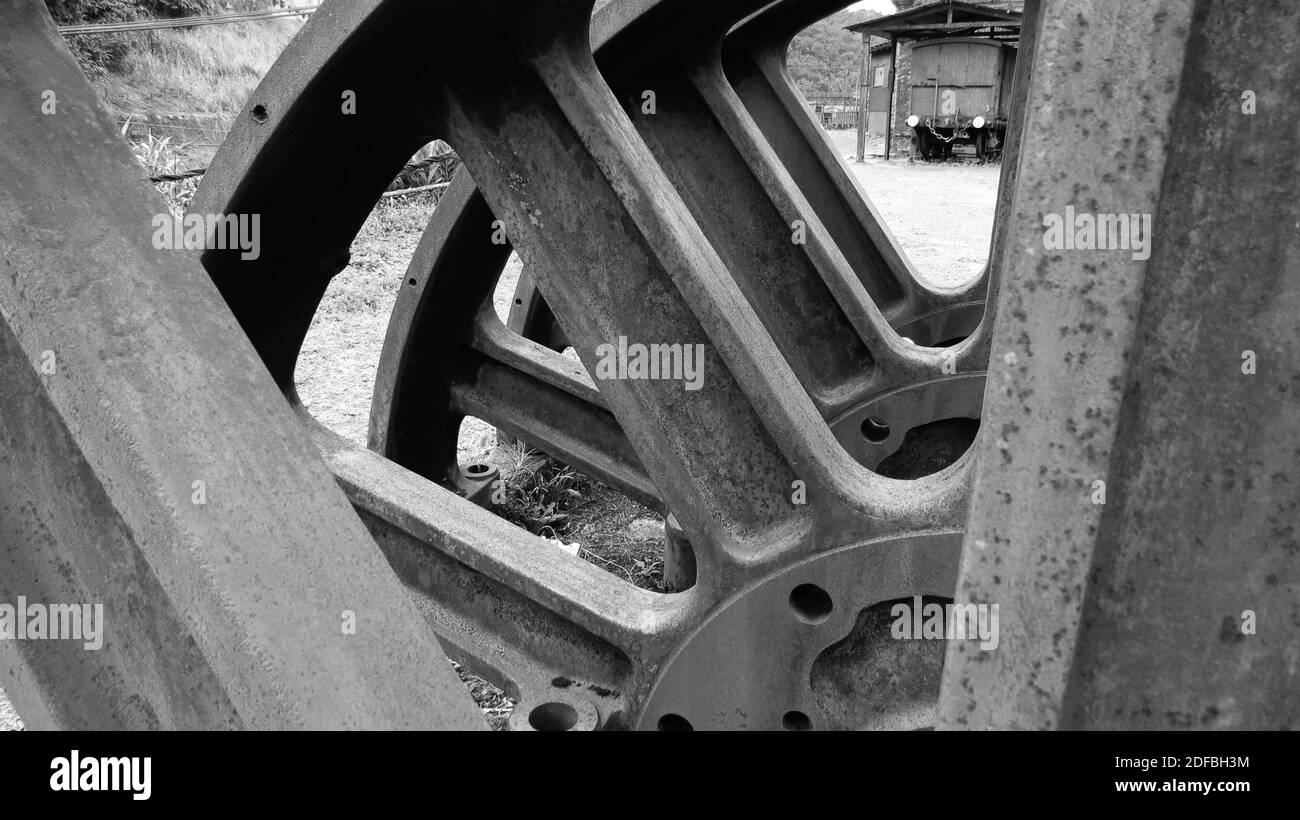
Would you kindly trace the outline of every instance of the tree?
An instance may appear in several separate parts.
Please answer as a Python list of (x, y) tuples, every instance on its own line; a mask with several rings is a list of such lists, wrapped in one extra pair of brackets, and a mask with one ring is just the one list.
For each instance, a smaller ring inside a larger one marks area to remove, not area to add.
[(858, 83), (860, 36), (846, 30), (846, 27), (882, 16), (874, 11), (843, 12), (830, 16), (804, 30), (793, 41), (788, 53), (789, 72), (798, 87), (806, 94), (818, 93), (852, 95)]

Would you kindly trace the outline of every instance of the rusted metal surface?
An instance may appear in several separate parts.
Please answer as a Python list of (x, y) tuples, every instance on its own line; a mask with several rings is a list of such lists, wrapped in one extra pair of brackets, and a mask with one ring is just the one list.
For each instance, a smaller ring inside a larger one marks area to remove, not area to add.
[[(1296, 45), (1300, 13), (1292, 3), (1165, 0), (1140, 6), (1100, 2), (1046, 3), (1012, 219), (1006, 227), (1009, 265), (1000, 299), (985, 414), (999, 421), (983, 430), (976, 487), (965, 545), (960, 600), (1001, 604), (1002, 646), (992, 653), (954, 642), (949, 648), (941, 702), (941, 725), (952, 728), (1296, 728), (1300, 723), (1300, 598), (1295, 525), (1300, 498), (1295, 467), (1300, 441), (1294, 394), (1300, 386), (1300, 340), (1294, 318), (1300, 305), (1295, 160), (1300, 121), (1286, 100), (1300, 80)], [(1122, 251), (1046, 249), (1044, 216), (1080, 212), (1151, 214), (1156, 238), (1148, 261)], [(1064, 133), (1077, 135), (1076, 151), (1052, 150)], [(1242, 110), (1247, 90), (1260, 101), (1257, 114)]]
[(477, 189), (464, 177), (457, 179), (442, 200), (411, 262), (406, 285), (399, 294), (381, 358), (371, 411), (370, 447), (401, 465), (449, 486), (457, 474), (456, 439), (463, 416), (480, 417), (542, 450), (562, 456), (566, 462), (654, 508), (663, 508), (662, 500), (595, 385), (579, 363), (507, 332), (493, 313), (491, 291), (511, 248), (493, 243), (493, 216)]
[[(814, 669), (827, 651), (853, 633), (860, 614), (875, 605), (916, 595), (950, 598), (956, 578), (952, 551), (961, 534), (955, 531), (910, 537), (888, 538), (825, 554), (788, 566), (757, 582), (713, 612), (698, 626), (668, 665), (643, 712), (640, 728), (744, 729), (911, 730), (931, 727), (941, 657), (934, 643), (890, 641), (892, 685), (888, 692), (858, 680), (845, 679), (843, 688), (814, 687)], [(920, 705), (910, 682), (918, 678), (934, 689)], [(882, 669), (878, 655), (853, 653), (864, 667)], [(807, 607), (796, 592), (806, 589), (808, 596), (826, 603)], [(876, 708), (857, 708), (868, 703)]]
[(950, 343), (969, 337), (982, 318), (988, 271), (961, 287), (938, 287), (928, 284), (923, 274), (905, 256), (858, 178), (850, 171), (793, 82), (786, 68), (786, 52), (797, 33), (828, 15), (846, 7), (840, 0), (788, 0), (773, 4), (743, 23), (725, 42), (723, 54), (727, 78), (836, 245), (893, 327), (920, 345)]
[[(717, 4), (706, 14), (692, 4), (657, 1), (618, 3), (596, 18), (593, 29), (597, 65), (726, 265), (847, 451), (871, 468), (900, 449), (910, 429), (950, 418), (978, 419), (982, 346), (944, 370), (947, 353), (921, 353), (887, 329), (886, 309), (917, 341), (954, 342), (974, 329), (983, 310), (983, 282), (940, 294), (928, 290), (911, 268), (785, 75), (783, 63), (776, 68), (790, 106), (771, 112), (754, 89), (742, 103), (718, 65), (719, 41), (732, 24), (763, 4)], [(768, 23), (760, 39), (748, 22), (740, 50), (780, 56), (797, 30), (831, 11), (827, 4), (784, 3), (754, 18)], [(510, 325), (519, 333), (553, 347), (554, 318), (527, 274), (518, 287)], [(395, 357), (388, 357), (377, 385), (377, 406), (391, 397)], [(891, 434), (881, 441), (867, 441), (861, 431), (865, 421), (882, 417)], [(413, 335), (408, 324), (393, 323), (390, 347)], [(425, 241), (448, 252), (445, 232), (431, 230)], [(770, 139), (773, 129), (799, 132), (801, 140)], [(832, 241), (851, 223), (854, 245)], [(853, 247), (866, 254), (856, 267), (845, 256)], [(646, 92), (662, 96), (663, 104), (646, 109)], [(669, 49), (661, 41), (664, 30), (680, 31)], [(789, 236), (797, 224), (808, 238), (796, 244)], [(507, 431), (516, 420), (513, 412), (500, 416)], [(542, 449), (569, 460), (567, 450), (546, 448)], [(767, 79), (759, 78), (737, 86), (741, 91)], [(762, 128), (754, 116), (779, 123)], [(961, 371), (963, 379), (934, 378)]]
[[(785, 69), (785, 56), (790, 42), (802, 29), (844, 6), (840, 0), (788, 0), (770, 4), (727, 35), (722, 51), (726, 77), (744, 107), (744, 113), (731, 117), (757, 126), (768, 145), (847, 263), (874, 302), (900, 334), (919, 344), (948, 344), (970, 336), (983, 314), (987, 272), (966, 285), (953, 288), (933, 287), (908, 261), (860, 183), (847, 168)], [(609, 59), (601, 59), (605, 40), (636, 35), (630, 24), (656, 3), (628, 2), (613, 5), (597, 17), (593, 33), (597, 60), (607, 78), (622, 95), (640, 130), (645, 132), (653, 117), (636, 117), (643, 88), (653, 85), (651, 78), (670, 66), (636, 71), (633, 83), (621, 85), (610, 67), (638, 58), (621, 47), (612, 47)], [(529, 338), (551, 339), (555, 322), (527, 275), (518, 288), (510, 326)], [(718, 140), (698, 131), (691, 134), (694, 153), (708, 157), (708, 146)], [(704, 219), (717, 212), (715, 208), (693, 207), (696, 217)], [(663, 45), (641, 53), (643, 60), (663, 52)], [(733, 193), (746, 202), (755, 199), (741, 190)], [(642, 22), (641, 29), (656, 26), (653, 17)], [(657, 14), (674, 14), (669, 3)], [(711, 11), (726, 15), (725, 3)], [(711, 79), (717, 84), (716, 65), (703, 66), (716, 73)], [(651, 146), (672, 144), (657, 142), (647, 133)], [(682, 52), (685, 43), (673, 47)]]
[[(258, 209), (293, 233), (323, 231), (337, 242), (303, 247), (270, 237), (262, 261), (245, 264), (212, 252), (204, 261), (286, 388), (301, 334), (330, 273), (390, 174), (420, 142), (437, 135), (456, 147), (478, 187), (459, 179), (437, 210), (401, 293), (377, 386), (371, 455), (317, 431), (330, 464), (455, 658), (522, 696), (518, 721), (551, 723), (575, 697), (594, 708), (598, 727), (656, 727), (666, 714), (713, 725), (780, 728), (768, 718), (799, 710), (814, 727), (830, 727), (854, 710), (818, 702), (808, 681), (777, 680), (722, 718), (720, 699), (680, 704), (682, 684), (758, 673), (758, 646), (779, 634), (780, 650), (812, 660), (855, 628), (857, 613), (890, 597), (951, 594), (970, 465), (956, 450), (937, 472), (909, 481), (884, 478), (862, 466), (837, 438), (826, 416), (865, 411), (867, 397), (979, 375), (982, 365), (957, 353), (957, 373), (943, 373), (947, 353), (909, 345), (891, 330), (726, 82), (715, 53), (730, 24), (762, 4), (726, 3), (706, 15), (677, 2), (630, 4), (596, 32), (600, 75), (586, 37), (590, 4), (556, 0), (506, 14), (491, 3), (449, 8), (469, 37), (437, 60), (403, 45), (431, 22), (433, 10), (390, 1), (327, 6), (305, 28), (249, 103), (270, 113), (265, 123), (244, 123), (220, 154), (198, 199), (207, 210)], [(695, 584), (673, 596), (642, 592), (505, 524), (437, 486), (454, 464), (454, 430), (466, 413), (489, 419), (510, 433), (551, 448), (595, 475), (674, 514), (696, 560)], [(825, 305), (849, 339), (867, 337), (875, 369), (859, 367), (847, 399), (822, 388), (792, 338), (796, 324), (734, 234), (745, 226), (702, 217), (719, 203), (692, 177), (713, 167), (768, 205), (768, 229), (805, 219), (812, 242), (770, 249), (806, 267), (788, 281)], [(490, 296), (510, 249), (517, 249), (585, 366), (507, 332), (491, 312)], [(706, 378), (696, 391), (670, 381), (591, 380), (598, 346), (617, 340), (702, 344)], [(761, 602), (820, 581), (841, 613), (819, 630), (779, 627), (791, 614)], [(622, 61), (600, 43), (637, 42), (675, 24), (680, 46), (659, 66)], [(345, 122), (330, 103), (344, 77), (371, 103)], [(401, 77), (437, 103), (420, 109), (398, 105), (392, 77)], [(254, 282), (269, 282), (297, 322), (274, 321)], [(659, 120), (628, 117), (646, 86), (659, 91)], [(883, 566), (900, 582), (887, 588), (835, 580), (867, 577)], [(665, 144), (710, 134), (696, 155)], [(320, 164), (352, 168), (344, 179), (321, 179)], [(290, 188), (301, 196), (282, 204), (272, 193)], [(706, 649), (719, 639), (733, 648), (721, 656)], [(511, 244), (492, 243), (502, 226)], [(927, 561), (906, 546), (924, 543)], [(704, 164), (719, 149), (726, 164)], [(894, 424), (901, 444), (908, 418)], [(734, 617), (756, 607), (764, 618)]]
[[(657, 30), (682, 28), (671, 15), (701, 16), (697, 10), (666, 3), (618, 3), (596, 18), (593, 30), (597, 63), (728, 266), (746, 286), (746, 297), (760, 309), (789, 359), (816, 363), (799, 369), (801, 380), (819, 402), (839, 441), (862, 463), (872, 468), (897, 452), (911, 429), (953, 418), (977, 419), (989, 337), (983, 328), (949, 362), (944, 375), (961, 373), (963, 379), (928, 381), (924, 369), (873, 379), (872, 371), (889, 371), (891, 334), (859, 330), (883, 325), (879, 318), (861, 317), (862, 295), (843, 290), (846, 263), (860, 274), (873, 304), (915, 341), (958, 342), (981, 321), (988, 272), (965, 288), (932, 291), (912, 270), (852, 174), (844, 166), (784, 69), (784, 54), (791, 38), (801, 29), (839, 7), (834, 3), (789, 2), (772, 4), (729, 34), (722, 49), (734, 95), (717, 71), (713, 40), (692, 46), (689, 37), (674, 41), (671, 59), (655, 41)], [(554, 348), (568, 344), (526, 270), (517, 289), (509, 327)], [(756, 218), (791, 201), (799, 215), (815, 212), (810, 248), (781, 243), (787, 225)], [(670, 94), (672, 109), (648, 114), (642, 110), (644, 87), (688, 89)], [(883, 441), (867, 441), (861, 431), (869, 419), (890, 431)], [(389, 343), (411, 336), (407, 326), (393, 322)], [(1009, 144), (1003, 182), (1015, 165), (1015, 144)], [(826, 285), (840, 278), (834, 304), (826, 304)], [(1004, 183), (997, 213), (1006, 214), (1010, 185)], [(1023, 105), (1023, 86), (1007, 103), (1018, 111)], [(391, 396), (384, 367), (376, 392)], [(542, 448), (567, 460), (566, 450)], [(743, 210), (730, 206), (736, 200), (748, 203)], [(824, 399), (834, 394), (839, 410)], [(876, 355), (885, 362), (862, 361)]]
[[(150, 203), (120, 193), (143, 184), (36, 2), (0, 11), (1, 135), (0, 442), (0, 592), (10, 578), (33, 578), (46, 598), (106, 601), (112, 631), (101, 654), (0, 641), (0, 661), (21, 714), (44, 726), (465, 727), (479, 723), (441, 653), (502, 686), (517, 702), (515, 730), (1198, 726), (1296, 726), (1296, 414), (1279, 411), (1299, 387), (1294, 175), (1275, 173), (1272, 147), (1300, 134), (1298, 115), (1279, 103), (1253, 118), (1228, 116), (1245, 88), (1277, 101), (1300, 80), (1294, 58), (1270, 74), (1256, 68), (1281, 26), (1294, 41), (1298, 12), (1272, 0), (1242, 10), (1218, 0), (1029, 2), (1016, 87), (1028, 127), (1009, 141), (988, 276), (966, 290), (934, 292), (921, 283), (795, 97), (781, 59), (790, 35), (835, 7), (819, 2), (637, 0), (609, 7), (591, 26), (592, 0), (334, 1), (322, 6), (255, 92), (190, 210), (261, 216), (261, 252), (206, 251), (207, 280), (189, 256), (150, 248)], [(367, 451), (314, 421), (293, 392), (293, 366), (320, 299), (377, 199), (414, 150), (436, 136), (452, 144), (468, 168), (443, 197), (405, 279), (383, 354)], [(479, 416), (668, 514), (671, 595), (637, 589), (492, 514), (490, 480), (456, 463), (456, 434), (465, 415)], [(1152, 214), (1159, 239), (1148, 262), (1121, 252), (1046, 249), (1044, 216), (1070, 211)], [(1001, 605), (1001, 633), (990, 642), (897, 639), (894, 607), (948, 602)], [(627, 342), (701, 345), (703, 380), (593, 378), (602, 346)], [(496, 318), (491, 296), (512, 249), (537, 285), (532, 341)], [(37, 120), (41, 89), (54, 81), (69, 114)], [(432, 27), (459, 32), (434, 54), (423, 46)], [(90, 192), (78, 201), (53, 200), (75, 180)], [(205, 479), (209, 503), (191, 504), (194, 479)], [(365, 625), (350, 636), (338, 627), (345, 611)], [(1080, 149), (1062, 153), (1060, 133), (1079, 134)], [(58, 370), (38, 366), (52, 348)]]
[[(0, 640), (0, 680), (29, 728), (471, 728), (483, 725), (433, 634), (412, 606), (193, 255), (155, 249), (153, 218), (163, 211), (40, 3), (34, 0), (0, 6), (0, 270), (0, 602), (103, 605), (101, 649), (66, 640)], [(355, 612), (361, 626), (351, 635), (342, 628), (347, 612)], [(57, 104), (42, 112), (48, 90)]]

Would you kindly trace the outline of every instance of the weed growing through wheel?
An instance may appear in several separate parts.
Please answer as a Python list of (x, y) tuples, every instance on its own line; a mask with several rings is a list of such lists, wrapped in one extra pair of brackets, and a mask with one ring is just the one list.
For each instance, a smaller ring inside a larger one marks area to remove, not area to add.
[(536, 535), (551, 538), (558, 538), (568, 533), (573, 522), (571, 513), (588, 502), (598, 488), (597, 482), (577, 472), (570, 467), (516, 443), (504, 443), (497, 446), (497, 460), (502, 477), (493, 489), (492, 500), (494, 510), (502, 517)]
[[(149, 177), (159, 177), (169, 175), (178, 175), (187, 170), (181, 164), (181, 156), (187, 153), (190, 146), (186, 143), (173, 143), (170, 137), (159, 138), (150, 131), (143, 139), (129, 140), (131, 151)], [(200, 177), (154, 183), (154, 187), (162, 197), (172, 218), (177, 218), (184, 215), (197, 190)], [(127, 137), (131, 124), (129, 120), (121, 129), (123, 137)]]

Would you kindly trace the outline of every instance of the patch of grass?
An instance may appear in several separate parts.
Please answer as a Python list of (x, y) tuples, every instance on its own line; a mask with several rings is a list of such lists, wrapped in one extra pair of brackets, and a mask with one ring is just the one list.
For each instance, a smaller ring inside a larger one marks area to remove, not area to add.
[(581, 557), (640, 588), (655, 592), (664, 592), (664, 569), (662, 544), (635, 541), (631, 539), (616, 537), (598, 545), (582, 548)]
[(623, 495), (602, 485), (589, 504), (575, 512), (572, 537), (583, 545), (579, 556), (592, 564), (640, 588), (655, 592), (664, 592), (664, 562), (665, 539), (660, 515)]
[(85, 56), (78, 49), (79, 60), (105, 105), (120, 118), (142, 114), (214, 115), (232, 120), (243, 107), (252, 91), (302, 25), (296, 18), (289, 18), (207, 27), (98, 35), (94, 39), (113, 38), (114, 61), (104, 64)]
[(502, 517), (538, 536), (557, 539), (569, 533), (573, 523), (572, 513), (591, 499), (602, 485), (562, 463), (515, 443), (498, 444), (494, 459), (501, 473), (505, 498), (493, 508)]
[[(506, 502), (491, 507), (499, 516), (537, 535), (562, 541), (576, 541), (579, 545), (578, 557), (643, 589), (664, 592), (663, 573), (664, 538), (662, 532), (662, 519), (658, 514), (599, 482), (550, 457), (508, 441), (501, 441), (490, 458), (500, 471), (506, 492)], [(653, 534), (646, 535), (647, 523)], [(631, 523), (639, 522), (634, 532)]]
[(403, 276), (436, 205), (435, 191), (402, 197), (381, 200), (372, 212), (352, 244), (349, 266), (346, 272), (333, 280), (317, 313), (326, 318), (346, 318), (359, 314), (386, 314), (391, 311), (397, 292), (406, 280)]

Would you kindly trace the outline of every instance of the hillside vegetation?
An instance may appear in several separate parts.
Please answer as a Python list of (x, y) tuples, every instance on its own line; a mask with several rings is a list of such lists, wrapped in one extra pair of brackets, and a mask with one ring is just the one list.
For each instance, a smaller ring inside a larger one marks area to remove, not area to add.
[(303, 23), (291, 18), (188, 29), (113, 35), (130, 48), (115, 68), (91, 77), (106, 106), (123, 117), (133, 115), (211, 114), (224, 118), (235, 118), (261, 79)]
[(791, 46), (788, 55), (789, 70), (798, 87), (806, 94), (853, 94), (857, 83), (860, 37), (844, 29), (845, 27), (879, 17), (878, 13), (870, 11), (841, 12), (814, 24), (796, 37)]
[[(195, 28), (68, 37), (67, 41), (107, 107), (120, 118), (165, 115), (214, 115), (226, 119), (235, 117), (259, 81), (302, 24), (300, 20), (291, 18)], [(266, 0), (46, 0), (52, 14), (59, 24), (171, 17), (253, 10), (294, 5)]]

